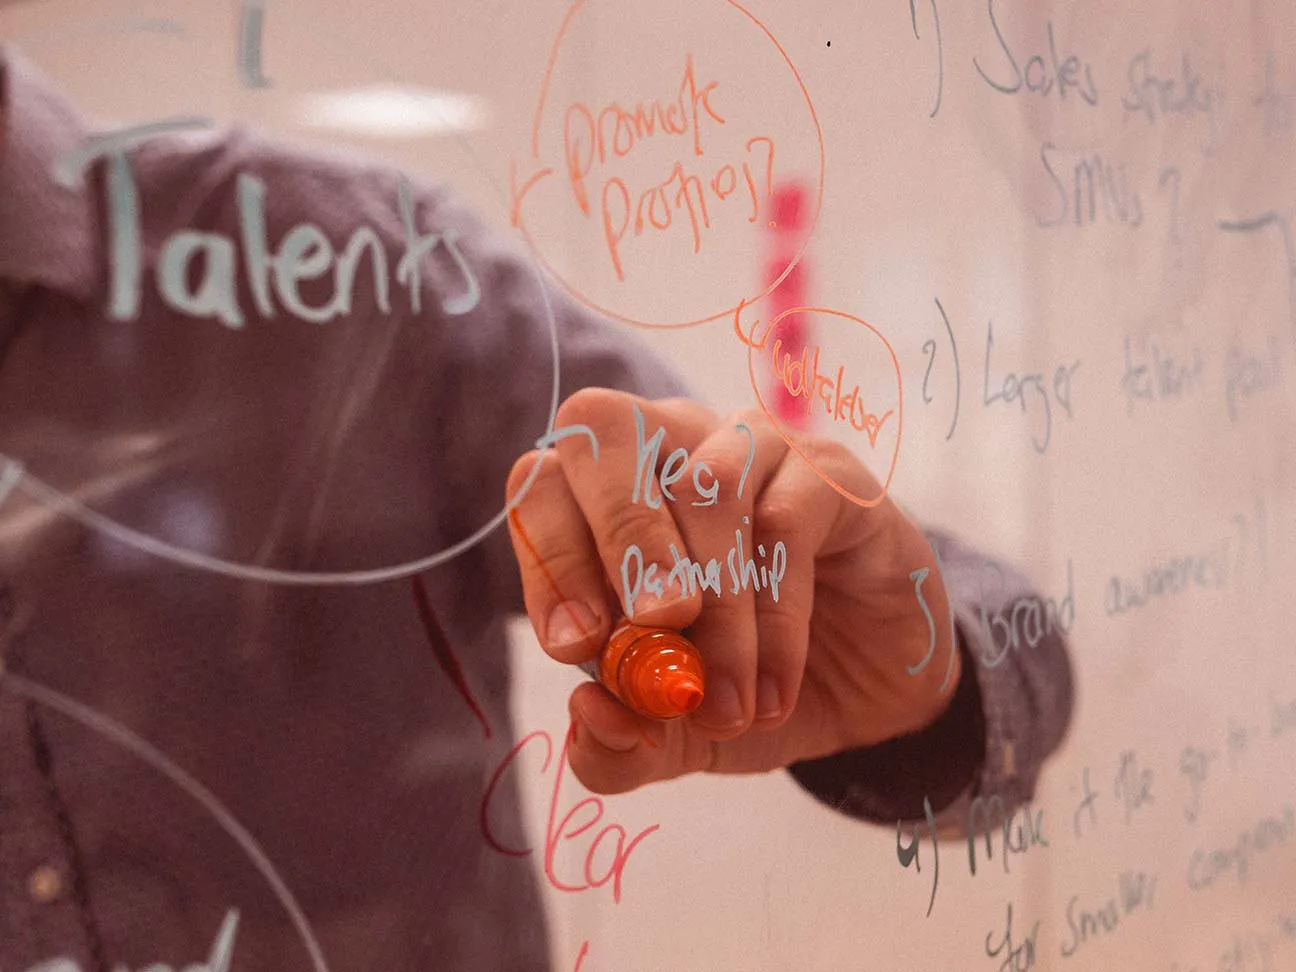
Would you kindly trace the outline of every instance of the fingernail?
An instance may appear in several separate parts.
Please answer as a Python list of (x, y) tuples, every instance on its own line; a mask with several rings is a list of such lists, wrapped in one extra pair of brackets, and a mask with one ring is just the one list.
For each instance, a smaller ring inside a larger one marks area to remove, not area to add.
[(654, 594), (645, 592), (640, 594), (635, 600), (628, 614), (631, 619), (639, 623), (651, 622), (653, 615), (666, 611), (679, 603), (680, 598), (674, 594), (660, 597)]
[(759, 675), (757, 690), (757, 718), (762, 720), (776, 718), (782, 714), (782, 707), (779, 689), (777, 680), (773, 676), (766, 674)]
[(703, 713), (701, 721), (712, 728), (719, 730), (726, 730), (740, 724), (743, 719), (742, 706), (736, 683), (728, 678), (708, 680), (704, 705), (697, 712)]
[(551, 611), (547, 623), (545, 641), (545, 647), (549, 649), (562, 649), (579, 643), (591, 637), (598, 630), (598, 620), (591, 610), (583, 603), (576, 601), (563, 601)]
[(599, 727), (590, 722), (580, 722), (582, 730), (604, 747), (615, 752), (628, 752), (634, 749), (640, 741), (640, 737), (636, 734), (622, 734), (611, 731), (604, 727)]

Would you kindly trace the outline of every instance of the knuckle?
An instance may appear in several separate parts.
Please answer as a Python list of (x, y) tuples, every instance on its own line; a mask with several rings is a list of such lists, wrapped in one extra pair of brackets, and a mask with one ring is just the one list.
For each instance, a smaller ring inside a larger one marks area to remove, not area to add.
[(645, 513), (622, 512), (610, 521), (598, 539), (601, 546), (610, 548), (610, 552), (616, 559), (618, 568), (625, 551), (632, 545), (639, 547), (644, 554), (645, 560), (655, 559), (654, 555), (660, 546), (663, 550), (672, 538), (664, 534), (655, 518)]
[(748, 406), (728, 414), (725, 418), (725, 424), (730, 425), (745, 424), (751, 427), (754, 431), (769, 424), (769, 420), (764, 411), (759, 406)]
[(543, 563), (545, 574), (540, 575), (538, 563), (528, 565), (542, 580), (552, 579), (558, 590), (552, 590), (547, 582), (541, 585), (539, 589), (545, 598), (567, 598), (576, 594), (573, 588), (579, 585), (583, 587), (585, 582), (595, 574), (597, 565), (590, 562), (588, 552), (568, 543), (552, 538), (537, 540), (533, 538), (533, 544)]
[(796, 497), (788, 495), (761, 496), (756, 503), (754, 509), (756, 527), (761, 533), (775, 535), (775, 539), (794, 534), (805, 520), (807, 515), (804, 496), (799, 503)]
[(695, 423), (704, 428), (715, 424), (717, 416), (710, 408), (692, 399), (681, 396), (656, 400), (655, 404), (662, 410), (679, 418), (688, 423)]

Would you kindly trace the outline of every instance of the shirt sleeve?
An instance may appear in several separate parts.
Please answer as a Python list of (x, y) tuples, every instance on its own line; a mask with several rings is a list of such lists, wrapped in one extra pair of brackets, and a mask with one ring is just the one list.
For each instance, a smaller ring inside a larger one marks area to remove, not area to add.
[[(941, 533), (928, 535), (938, 554), (952, 609), (964, 667), (950, 706), (935, 722), (921, 731), (880, 744), (790, 766), (790, 774), (817, 799), (847, 814), (878, 824), (922, 820), (930, 806), (941, 833), (964, 833), (973, 800), (1001, 798), (1006, 813), (1032, 798), (1044, 761), (1059, 747), (1070, 721), (1074, 690), (1065, 632), (1071, 627), (1065, 603), (1049, 609), (1020, 572), (987, 558), (959, 540)], [(1016, 614), (1031, 620), (1014, 624)], [(1016, 627), (1016, 641), (1008, 634)]]
[[(498, 524), (453, 559), (453, 569), (436, 572), (444, 594), (465, 608), (458, 614), (476, 628), (522, 610), (520, 580), (502, 518), (505, 481), (514, 462), (548, 431), (558, 404), (582, 387), (608, 387), (652, 398), (685, 395), (685, 384), (625, 325), (613, 324), (572, 299), (505, 230), (487, 225), (457, 194), (437, 183), (412, 184), (390, 173), (357, 180), (355, 170), (316, 166), (308, 176), (297, 171), (289, 185), (300, 199), (283, 203), (296, 210), (346, 191), (346, 205), (325, 209), (331, 234), (342, 238), (362, 216), (383, 230), (397, 280), (420, 298), (398, 327), (409, 330), (395, 346), (411, 359), (392, 373), (429, 389), (417, 408), (432, 418), (422, 427), (442, 490), (427, 514), (439, 522), (448, 542), (462, 539), (480, 524)], [(1031, 587), (1018, 573), (987, 560), (954, 538), (932, 534), (954, 613), (965, 670), (949, 709), (928, 729), (880, 745), (794, 766), (791, 773), (817, 796), (853, 815), (878, 822), (922, 818), (925, 799), (947, 819), (969, 797), (998, 795), (1012, 805), (1030, 798), (1043, 760), (1059, 743), (1071, 713), (1071, 675), (1062, 633), (1052, 626), (1036, 644), (996, 651), (992, 619), (1012, 616), (1015, 605), (1031, 598)], [(991, 576), (993, 595), (982, 589)], [(408, 274), (418, 269), (416, 289)], [(627, 503), (634, 483), (625, 482)]]

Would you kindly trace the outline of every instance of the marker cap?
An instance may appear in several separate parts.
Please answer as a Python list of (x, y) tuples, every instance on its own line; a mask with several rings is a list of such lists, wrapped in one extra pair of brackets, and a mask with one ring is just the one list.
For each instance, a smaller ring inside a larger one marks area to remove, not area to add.
[(671, 629), (642, 626), (623, 621), (613, 632), (599, 662), (599, 680), (621, 702), (642, 715), (665, 720), (687, 715), (701, 704), (705, 691), (705, 675), (701, 655), (695, 646), (680, 633)]

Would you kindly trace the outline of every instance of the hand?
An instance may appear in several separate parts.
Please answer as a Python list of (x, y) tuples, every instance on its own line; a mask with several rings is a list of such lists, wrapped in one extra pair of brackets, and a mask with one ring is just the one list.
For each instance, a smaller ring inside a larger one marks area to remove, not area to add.
[[(586, 424), (599, 440), (597, 461), (587, 436), (562, 438), (553, 449), (526, 454), (514, 465), (507, 487), (511, 500), (539, 462), (542, 467), (509, 521), (529, 617), (546, 652), (560, 662), (577, 663), (598, 657), (616, 621), (634, 607), (634, 621), (684, 630), (703, 655), (708, 683), (703, 704), (688, 716), (665, 723), (638, 716), (594, 681), (580, 685), (568, 700), (574, 734), (568, 754), (573, 772), (594, 792), (613, 793), (692, 772), (755, 773), (904, 735), (929, 725), (946, 709), (960, 676), (958, 653), (952, 649), (949, 608), (934, 556), (925, 538), (889, 498), (868, 509), (841, 495), (792, 449), (758, 409), (724, 419), (688, 400), (647, 401), (621, 392), (589, 388), (570, 397), (559, 409), (557, 427)], [(664, 580), (675, 560), (669, 547), (703, 564), (713, 557), (722, 565), (721, 592), (681, 592), (678, 583), (623, 606), (622, 560), (633, 543)], [(644, 413), (644, 439), (665, 430), (652, 485), (673, 449), (688, 450), (689, 467), (657, 509), (632, 499), (640, 452), (633, 407)], [(742, 530), (747, 557), (780, 541), (786, 546), (786, 569), (776, 603), (769, 588), (732, 593), (727, 560), (738, 528)], [(866, 468), (843, 446), (805, 435), (796, 444), (816, 465), (856, 496), (877, 496), (881, 488)], [(700, 506), (691, 471), (700, 460), (720, 484), (715, 505)], [(912, 571), (930, 570), (921, 590), (933, 621), (918, 604)], [(750, 439), (737, 423), (750, 427), (756, 446), (740, 500), (736, 491), (750, 454)]]

